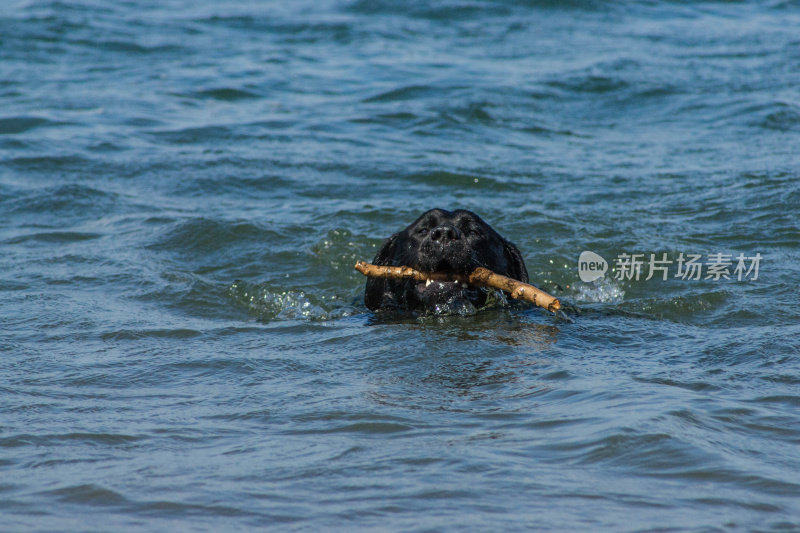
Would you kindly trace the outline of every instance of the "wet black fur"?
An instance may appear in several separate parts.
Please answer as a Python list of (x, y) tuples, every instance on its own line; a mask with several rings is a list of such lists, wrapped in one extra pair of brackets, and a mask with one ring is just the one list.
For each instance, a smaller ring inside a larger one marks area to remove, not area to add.
[[(448, 211), (440, 209), (433, 209), (424, 213), (406, 228), (387, 238), (373, 260), (374, 265), (409, 266), (424, 272), (443, 272), (469, 275), (476, 267), (481, 266), (520, 281), (528, 282), (528, 274), (520, 252), (515, 245), (505, 239), (475, 213), (465, 210)], [(486, 303), (487, 291), (454, 283), (436, 283), (426, 288), (417, 281), (408, 279), (403, 280), (367, 278), (364, 304), (372, 310), (426, 311), (459, 299), (467, 300), (478, 309)]]

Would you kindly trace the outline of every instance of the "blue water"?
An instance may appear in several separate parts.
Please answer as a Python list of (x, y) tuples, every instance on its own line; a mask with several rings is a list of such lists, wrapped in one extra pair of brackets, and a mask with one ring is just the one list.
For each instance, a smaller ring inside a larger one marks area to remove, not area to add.
[[(434, 531), (800, 531), (800, 217), (800, 5), (794, 2), (417, 1), (229, 2), (9, 0), (0, 9), (0, 523), (2, 531), (114, 531), (389, 530)], [(351, 268), (357, 259), (371, 260), (382, 240), (432, 207), (473, 209), (522, 250), (533, 282), (580, 309), (569, 321), (540, 310), (493, 309), (466, 316), (379, 317), (362, 306), (364, 278)], [(619, 269), (594, 282), (580, 281), (577, 256), (591, 250), (611, 263), (622, 254), (667, 255), (669, 279), (618, 279)], [(675, 277), (680, 255), (761, 257), (758, 276), (692, 280)]]

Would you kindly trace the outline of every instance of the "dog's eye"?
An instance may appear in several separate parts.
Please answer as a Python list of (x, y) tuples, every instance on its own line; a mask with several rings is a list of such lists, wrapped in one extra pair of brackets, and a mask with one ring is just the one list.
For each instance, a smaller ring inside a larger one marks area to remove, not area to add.
[(428, 229), (426, 228), (420, 228), (415, 232), (419, 235), (423, 236), (427, 235), (428, 231)]

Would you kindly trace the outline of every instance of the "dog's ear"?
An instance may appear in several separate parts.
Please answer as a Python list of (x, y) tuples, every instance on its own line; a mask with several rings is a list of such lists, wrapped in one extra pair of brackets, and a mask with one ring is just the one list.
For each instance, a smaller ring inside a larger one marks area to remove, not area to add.
[(513, 243), (504, 240), (504, 253), (509, 266), (509, 273), (512, 278), (526, 283), (529, 281), (528, 274), (525, 264), (520, 251)]
[[(365, 297), (365, 305), (371, 310), (376, 310), (381, 307), (387, 292), (389, 280), (381, 278), (368, 277), (366, 282)], [(399, 234), (395, 234), (386, 239), (372, 261), (373, 264), (383, 266), (392, 265), (396, 252)]]
[(373, 259), (372, 263), (376, 265), (382, 265), (380, 266), (390, 265), (394, 258), (400, 233), (395, 233), (388, 238), (382, 243), (381, 247)]

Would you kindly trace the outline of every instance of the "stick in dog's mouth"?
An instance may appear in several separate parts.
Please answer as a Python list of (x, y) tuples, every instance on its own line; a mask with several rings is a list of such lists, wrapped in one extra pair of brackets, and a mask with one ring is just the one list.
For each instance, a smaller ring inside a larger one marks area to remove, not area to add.
[(425, 273), (407, 266), (379, 266), (362, 261), (358, 261), (353, 267), (364, 275), (370, 277), (399, 279), (406, 278), (412, 278), (418, 281), (429, 283), (435, 281), (441, 281), (467, 283), (474, 286), (495, 288), (509, 293), (512, 298), (527, 301), (554, 313), (560, 310), (561, 306), (558, 299), (534, 286), (493, 272), (483, 267), (478, 267), (470, 275), (451, 274), (439, 272), (435, 273)]

